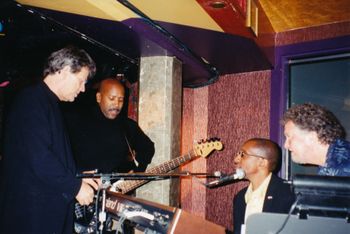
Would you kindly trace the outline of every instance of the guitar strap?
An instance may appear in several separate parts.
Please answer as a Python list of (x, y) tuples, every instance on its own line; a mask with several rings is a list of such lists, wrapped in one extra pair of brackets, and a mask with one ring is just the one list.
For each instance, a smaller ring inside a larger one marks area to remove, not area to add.
[(133, 161), (137, 168), (139, 166), (139, 162), (137, 161), (136, 156), (135, 150), (133, 150), (129, 141), (128, 138), (131, 139), (132, 139), (131, 134), (131, 132), (128, 124), (127, 117), (123, 116), (121, 116), (122, 120), (122, 130), (124, 134), (124, 137), (128, 147), (129, 152), (128, 156), (128, 160)]
[(132, 158), (137, 168), (139, 165), (139, 164), (137, 160), (136, 161), (135, 151), (133, 150), (132, 149), (126, 135), (125, 134), (125, 139), (128, 146), (129, 151)]

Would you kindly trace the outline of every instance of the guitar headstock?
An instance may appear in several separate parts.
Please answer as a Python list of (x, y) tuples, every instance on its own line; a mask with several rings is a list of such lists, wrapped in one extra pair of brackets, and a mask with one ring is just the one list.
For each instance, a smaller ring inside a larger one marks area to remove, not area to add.
[(215, 138), (213, 139), (203, 140), (195, 145), (194, 146), (194, 150), (197, 156), (206, 157), (214, 150), (222, 150), (223, 146), (223, 144), (219, 141), (220, 140)]

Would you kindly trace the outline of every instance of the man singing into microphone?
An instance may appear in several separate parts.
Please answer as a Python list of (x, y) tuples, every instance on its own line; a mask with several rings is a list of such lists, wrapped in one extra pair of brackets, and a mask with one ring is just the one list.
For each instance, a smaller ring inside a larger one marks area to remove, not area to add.
[(284, 183), (282, 179), (273, 174), (280, 160), (280, 147), (275, 143), (268, 139), (254, 138), (245, 142), (241, 147), (234, 160), (237, 169), (240, 168), (245, 171), (245, 178), (249, 180), (250, 182), (249, 186), (241, 190), (234, 198), (233, 216), (234, 222), (234, 234), (240, 234), (242, 225), (246, 222), (248, 216), (254, 213), (264, 212), (281, 213), (288, 213), (289, 210), (295, 199), (294, 194), (291, 190), (289, 185)]

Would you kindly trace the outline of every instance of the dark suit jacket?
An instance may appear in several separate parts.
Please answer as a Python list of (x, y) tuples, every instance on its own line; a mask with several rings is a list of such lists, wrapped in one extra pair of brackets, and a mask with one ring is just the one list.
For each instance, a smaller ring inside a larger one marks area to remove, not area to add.
[[(272, 176), (269, 184), (267, 190), (263, 207), (263, 212), (280, 213), (288, 213), (291, 206), (295, 200), (295, 196), (291, 189), (290, 185), (284, 183), (282, 179), (272, 173)], [(244, 197), (247, 190), (247, 187), (243, 189), (235, 196), (233, 204), (234, 233), (239, 234), (241, 231), (241, 225), (244, 224), (244, 220), (246, 207), (245, 197)]]
[(38, 84), (23, 90), (13, 104), (7, 119), (4, 145), (3, 176), (0, 206), (0, 233), (72, 233), (74, 199), (80, 188), (81, 180), (75, 177), (75, 166), (70, 147), (65, 131), (60, 110), (58, 105), (59, 100), (43, 81)]

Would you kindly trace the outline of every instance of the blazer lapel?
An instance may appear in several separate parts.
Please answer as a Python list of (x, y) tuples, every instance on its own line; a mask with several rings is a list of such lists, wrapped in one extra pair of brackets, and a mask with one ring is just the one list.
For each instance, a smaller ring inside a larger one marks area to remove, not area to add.
[(269, 183), (268, 188), (266, 192), (264, 203), (263, 210), (263, 212), (268, 212), (272, 210), (273, 208), (274, 196), (276, 195), (274, 191), (275, 189), (275, 185), (274, 181), (275, 181), (274, 175), (273, 174)]

